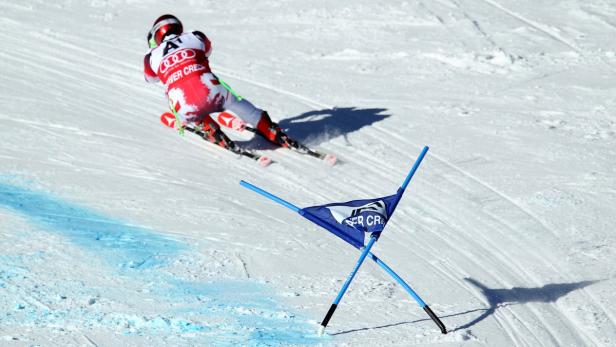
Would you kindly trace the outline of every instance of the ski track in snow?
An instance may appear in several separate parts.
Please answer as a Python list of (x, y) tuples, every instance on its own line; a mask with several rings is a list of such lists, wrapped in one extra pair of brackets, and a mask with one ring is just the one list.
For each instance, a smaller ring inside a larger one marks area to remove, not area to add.
[[(542, 32), (552, 39), (559, 42), (572, 49), (583, 56), (585, 53), (572, 42), (564, 38), (546, 25), (541, 23), (536, 22), (513, 11), (492, 0), (481, 0), (488, 4), (514, 18)], [(463, 170), (452, 163), (441, 158), (436, 154), (432, 154), (432, 156), (480, 184), (484, 186), (512, 205), (533, 219), (545, 230), (557, 237), (557, 233), (550, 227), (532, 212), (480, 179)], [(599, 346), (601, 343), (594, 335), (586, 333), (584, 329), (577, 329), (578, 321), (564, 310), (558, 311), (566, 316), (572, 321), (571, 328), (576, 329), (579, 335), (585, 337), (585, 343), (591, 343)], [(599, 300), (588, 291), (582, 288), (588, 300), (594, 303), (596, 308), (604, 312), (609, 319), (613, 327), (616, 328), (616, 321), (608, 310), (605, 310)], [(570, 277), (553, 267), (552, 268), (555, 272), (559, 273), (562, 278)], [(543, 259), (546, 265), (553, 263), (556, 259)], [(613, 67), (603, 59), (600, 60), (613, 70)], [(488, 35), (479, 28), (482, 33), (482, 35)], [(490, 38), (491, 44), (496, 44)], [(558, 346), (563, 344), (559, 341)]]
[(536, 22), (521, 15), (503, 6), (497, 2), (492, 0), (481, 0), (481, 1), (494, 7), (512, 17), (536, 29), (545, 34), (549, 37), (559, 42), (572, 49), (578, 53), (583, 54), (582, 50), (575, 45), (575, 44), (564, 38), (544, 24)]
[[(542, 229), (557, 237), (557, 233), (536, 215), (526, 208), (487, 183), (478, 178), (447, 160), (434, 153), (430, 153), (430, 157), (436, 159), (480, 185), (486, 188), (502, 200), (532, 219), (539, 226), (538, 229)], [(537, 23), (510, 10), (491, 0), (481, 0), (492, 6), (548, 35), (551, 38), (562, 43), (580, 54), (584, 53), (580, 49), (570, 42), (550, 30), (547, 26)], [(306, 101), (309, 106), (313, 106), (329, 108), (333, 107), (313, 100), (305, 96), (285, 90), (263, 83), (257, 82), (231, 74), (223, 71), (223, 75), (227, 75), (232, 78), (258, 86), (266, 88), (278, 94), (294, 97), (300, 101)], [(593, 335), (589, 335), (582, 329), (577, 328), (577, 322), (571, 317), (567, 317), (572, 320), (567, 328), (574, 329), (579, 335), (584, 337), (586, 343), (600, 344), (600, 341), (596, 339)], [(616, 329), (616, 323), (608, 311), (602, 309), (602, 305), (593, 296), (586, 292), (587, 298), (594, 302), (597, 308), (603, 310), (608, 317)], [(565, 274), (559, 273), (559, 271), (551, 265), (555, 260), (545, 258), (540, 260), (547, 266), (564, 278), (569, 277)], [(474, 22), (478, 30), (484, 36), (494, 45), (496, 44), (478, 25), (468, 14), (464, 13), (465, 16)], [(518, 278), (519, 281), (524, 281), (529, 274), (524, 272), (523, 267), (517, 264), (519, 273)], [(559, 346), (564, 343), (558, 340), (557, 334), (550, 333), (552, 341)], [(390, 136), (397, 137), (402, 143), (406, 140), (395, 133), (382, 131)], [(539, 320), (543, 318), (538, 310), (532, 310)], [(528, 342), (529, 346), (535, 343), (541, 343), (542, 339), (537, 338), (532, 342)], [(517, 232), (514, 222), (512, 225), (507, 225), (512, 231)], [(501, 259), (502, 266), (508, 266), (506, 259)], [(526, 240), (519, 245), (532, 243), (531, 240)], [(473, 248), (481, 248), (481, 244), (476, 244)], [(562, 311), (555, 307), (562, 314), (567, 316), (566, 312)], [(511, 339), (515, 342), (514, 334), (510, 334)], [(508, 282), (501, 278), (502, 283)], [(391, 167), (392, 171), (397, 169), (395, 167)], [(541, 282), (537, 277), (536, 282)], [(498, 47), (497, 48), (502, 51), (502, 48)], [(532, 334), (532, 330), (528, 330)], [(515, 313), (510, 313), (515, 316)]]
[[(345, 159), (343, 164), (327, 169), (314, 159), (278, 150), (271, 154), (279, 162), (264, 170), (189, 135), (180, 139), (167, 129), (160, 130), (148, 102), (164, 105), (159, 90), (140, 85), (140, 52), (121, 44), (108, 58), (86, 41), (105, 37), (96, 30), (80, 35), (48, 30), (24, 30), (21, 21), (6, 19), (7, 33), (0, 36), (13, 50), (0, 52), (5, 81), (17, 86), (0, 97), (10, 106), (0, 114), (0, 123), (9, 141), (3, 144), (0, 190), (1, 231), (0, 288), (10, 293), (0, 303), (6, 312), (0, 318), (0, 338), (32, 344), (47, 341), (67, 345), (181, 345), (208, 344), (384, 346), (431, 345), (509, 345), (518, 346), (611, 345), (616, 329), (616, 319), (607, 299), (591, 285), (607, 280), (581, 271), (570, 273), (563, 232), (523, 200), (507, 193), (506, 184), (485, 176), (477, 163), (449, 159), (462, 151), (448, 152), (439, 134), (427, 132), (438, 143), (428, 154), (375, 251), (417, 289), (452, 332), (442, 337), (412, 300), (374, 265), (365, 265), (328, 329), (333, 336), (319, 339), (312, 335), (315, 323), (305, 317), (321, 318), (357, 254), (321, 230), (302, 222), (299, 217), (238, 187), (236, 177), (245, 178), (301, 206), (388, 194), (396, 190), (426, 136), (394, 117), (340, 138), (326, 134), (329, 140), (319, 145)], [(213, 63), (214, 71), (258, 98), (276, 100), (275, 110), (335, 109), (346, 92), (355, 108), (381, 102), (398, 111), (417, 102), (386, 88), (366, 88), (363, 94), (353, 95), (365, 81), (365, 71), (381, 72), (369, 62), (375, 57), (337, 46), (324, 57), (335, 57), (345, 89), (334, 79), (325, 81), (266, 60), (252, 66), (251, 74), (231, 71), (232, 63)], [(447, 53), (418, 50), (419, 56), (456, 58), (461, 50), (472, 51), (476, 39), (512, 58), (510, 43), (490, 32), (474, 9), (493, 10), (510, 17), (584, 57), (590, 54), (539, 17), (533, 20), (493, 0), (472, 3), (456, 1), (420, 2), (416, 8), (437, 20), (415, 17), (432, 30), (461, 38), (462, 48), (452, 44)], [(288, 18), (276, 24), (303, 38), (328, 34), (327, 25), (315, 30), (302, 22), (307, 14), (341, 31), (353, 22), (337, 21), (329, 8), (305, 10), (298, 4)], [(389, 36), (420, 29), (394, 17), (412, 12), (408, 4), (382, 6), (388, 20), (364, 18)], [(114, 212), (168, 227), (144, 228), (41, 192), (53, 190)], [(262, 68), (298, 72), (296, 77), (323, 84), (302, 89), (278, 84), (263, 76)], [(480, 66), (481, 51), (457, 68), (484, 75), (519, 67), (513, 61), (491, 70)], [(298, 55), (299, 47), (292, 47), (308, 69), (328, 68), (325, 62), (309, 66), (314, 52)], [(40, 9), (35, 6), (0, 3), (3, 8), (26, 12)], [(524, 76), (509, 85), (520, 88), (540, 80)], [(19, 144), (34, 139), (32, 131), (40, 135), (45, 146)], [(76, 105), (70, 101), (76, 83), (83, 92)], [(34, 43), (43, 63), (29, 59)], [(249, 19), (230, 31), (253, 29)], [(194, 220), (203, 217), (209, 222), (205, 227)], [(100, 41), (102, 47), (115, 48), (113, 43)], [(470, 30), (455, 30), (461, 21)], [(70, 188), (75, 181), (90, 186)], [(114, 6), (122, 1), (112, 1), (100, 6)], [(100, 247), (91, 239), (109, 242)], [(598, 60), (613, 69), (603, 56)], [(290, 299), (278, 300), (282, 291)], [(24, 38), (9, 34), (23, 31)], [(33, 180), (23, 185), (23, 176)], [(43, 97), (30, 96), (39, 90)]]
[[(467, 177), (496, 195), (498, 199), (510, 205), (532, 219), (538, 225), (537, 229), (547, 231), (556, 237), (557, 233), (531, 211), (480, 179), (460, 168), (436, 154), (431, 153), (430, 157), (438, 160), (452, 169)], [(500, 323), (502, 328), (507, 331), (512, 343), (522, 346), (527, 345), (543, 344), (546, 339), (542, 336), (535, 335), (532, 328), (523, 322), (529, 318), (520, 316), (512, 310), (507, 314), (524, 326), (524, 331), (518, 330), (513, 322), (506, 314), (499, 319), (505, 320), (508, 327)], [(584, 329), (577, 328), (579, 322), (564, 311), (559, 309), (556, 304), (552, 309), (565, 316), (569, 321), (562, 322), (567, 329), (571, 329), (583, 339), (578, 343), (589, 344), (602, 344), (599, 340), (592, 335), (587, 334)], [(483, 0), (512, 16), (536, 28), (580, 53), (579, 49), (542, 26), (513, 13), (488, 0)], [(239, 80), (263, 87), (280, 94), (294, 97), (301, 101), (308, 101), (312, 106), (331, 107), (314, 101), (304, 96), (267, 85), (263, 83), (256, 83), (247, 79), (234, 77)], [(558, 338), (559, 332), (551, 329), (545, 319), (546, 315), (539, 310), (531, 308), (531, 314), (536, 315), (536, 322), (544, 322), (544, 328), (548, 328), (549, 340), (555, 345), (563, 345), (564, 341)], [(527, 273), (521, 264), (514, 264), (518, 273), (516, 277), (518, 282), (525, 282), (531, 273)], [(500, 258), (500, 264), (502, 268), (510, 267), (509, 260), (498, 255), (485, 248), (483, 252), (490, 253), (496, 258)], [(547, 267), (559, 274), (558, 270), (551, 265), (555, 259), (538, 258)], [(598, 309), (602, 309), (600, 304), (594, 297), (587, 294), (588, 298), (593, 301)], [(504, 225), (514, 232), (520, 232), (513, 222), (511, 225)], [(403, 142), (406, 140), (396, 134), (383, 131)], [(519, 341), (519, 338), (528, 334), (535, 339)], [(531, 240), (527, 239), (522, 242), (517, 242), (521, 248), (523, 244), (532, 244)], [(491, 43), (495, 44), (479, 26), (478, 29)], [(486, 227), (475, 230), (481, 234), (482, 229), (490, 233), (492, 228)], [(510, 282), (512, 278), (498, 278), (500, 283)], [(478, 249), (484, 248), (480, 242), (469, 248)], [(535, 278), (533, 282), (540, 283), (540, 278)], [(564, 278), (568, 278), (566, 274), (559, 273)], [(451, 248), (456, 248), (454, 244), (450, 244)], [(490, 239), (483, 240), (490, 244)], [(499, 237), (505, 236), (499, 232)], [(438, 218), (436, 211), (434, 218)], [(472, 262), (471, 257), (466, 260)], [(389, 169), (396, 170), (395, 166)], [(609, 317), (615, 327), (614, 321)], [(476, 266), (482, 266), (478, 262)], [(500, 223), (507, 223), (505, 220)], [(499, 248), (494, 245), (494, 249)], [(529, 252), (528, 256), (533, 256)], [(603, 311), (609, 315), (607, 311)]]
[[(589, 53), (585, 52), (574, 43), (558, 34), (557, 32), (545, 24), (534, 21), (511, 10), (493, 0), (481, 0), (481, 1), (494, 7), (512, 17), (536, 29), (552, 39), (572, 49), (581, 55), (586, 55)], [(600, 56), (600, 61), (614, 73), (616, 73), (616, 67), (607, 62), (604, 57)]]
[[(514, 311), (504, 308), (509, 313), (497, 315), (497, 320), (501, 320), (500, 326), (507, 331), (512, 343), (517, 346), (530, 346), (538, 343), (542, 344), (546, 341), (544, 336), (535, 334), (532, 327), (524, 323), (529, 317), (520, 315)], [(530, 211), (492, 186), (436, 154), (432, 153), (428, 156), (437, 160), (483, 187), (496, 196), (496, 199), (510, 205), (514, 210), (518, 210), (538, 225), (537, 229), (547, 231), (556, 238), (557, 234), (546, 223)], [(510, 264), (510, 259), (505, 258), (489, 250), (499, 248), (489, 239), (484, 239), (482, 243), (476, 243), (467, 248), (484, 251), (478, 253), (486, 253), (499, 260), (501, 269), (513, 266), (517, 268), (512, 270), (516, 277), (501, 277), (496, 279), (501, 283), (527, 282), (528, 276), (534, 274), (526, 272), (521, 264)], [(577, 332), (569, 338), (575, 338), (575, 334), (583, 338), (578, 343), (589, 344), (601, 344), (593, 335), (588, 334), (582, 329), (577, 329), (578, 322), (555, 305), (552, 309), (556, 311), (556, 315), (562, 314), (571, 321), (555, 322), (555, 324), (564, 324), (566, 328)], [(550, 327), (546, 314), (537, 309), (531, 308), (530, 313), (535, 316), (536, 322), (543, 322), (547, 331), (549, 340), (555, 345), (563, 345), (564, 341), (559, 338), (559, 331)], [(498, 220), (501, 224), (511, 231), (517, 234), (521, 231), (516, 227), (516, 223), (503, 220)], [(286, 95), (293, 96), (301, 100), (308, 100), (304, 97), (290, 92), (282, 92), (278, 89), (261, 84), (271, 90)], [(555, 260), (538, 257), (545, 266), (558, 273), (558, 270), (551, 265)], [(474, 226), (479, 234), (490, 233), (494, 231), (489, 225), (483, 228)], [(523, 243), (518, 240), (510, 240), (517, 243), (520, 248), (533, 243), (530, 239), (525, 239)], [(430, 218), (442, 218), (442, 214), (435, 210), (431, 211)], [(448, 244), (454, 250), (456, 245), (448, 242), (435, 233), (435, 237)], [(395, 137), (403, 143), (405, 139), (394, 133), (389, 135)], [(466, 257), (468, 263), (474, 262), (477, 267), (482, 266), (471, 258)], [(595, 302), (597, 308), (601, 309), (601, 305), (590, 295), (589, 299)], [(535, 277), (532, 282), (541, 283), (541, 279)], [(515, 321), (523, 326), (522, 330), (516, 327)], [(533, 339), (523, 339), (525, 335), (530, 335)], [(476, 190), (470, 189), (471, 194), (477, 194)], [(395, 167), (389, 167), (393, 171), (400, 171)], [(497, 237), (504, 237), (504, 233), (498, 233)], [(526, 257), (533, 257), (533, 253), (527, 253)], [(481, 297), (481, 293), (473, 292), (477, 297)], [(489, 248), (485, 248), (484, 244), (493, 245)], [(464, 271), (456, 270), (460, 274), (464, 274)], [(464, 230), (457, 230), (458, 233), (464, 233)], [(560, 274), (564, 278), (569, 277), (564, 274)], [(386, 132), (377, 126), (376, 129)], [(430, 259), (427, 254), (424, 259)], [(377, 175), (376, 170), (372, 173)], [(405, 153), (400, 153), (403, 157)], [(326, 105), (317, 105), (322, 107)]]
[[(506, 234), (493, 229), (491, 224), (480, 225), (476, 224), (468, 227), (474, 229), (472, 233), (467, 232), (466, 229), (458, 228), (451, 225), (447, 225), (451, 230), (451, 234), (467, 234), (468, 240), (472, 240), (474, 235), (479, 235), (480, 241), (472, 243), (465, 247), (460, 247), (460, 241), (453, 243), (436, 233), (432, 235), (451, 249), (461, 248), (466, 249), (473, 249), (475, 254), (483, 254), (484, 258), (498, 260), (501, 271), (508, 269), (510, 276), (500, 276), (496, 278), (499, 283), (523, 283), (528, 281), (528, 277), (534, 274), (525, 271), (523, 265), (515, 262), (511, 264), (511, 259), (491, 250), (500, 248), (495, 240), (506, 237)], [(500, 314), (495, 317), (502, 322), (498, 323), (507, 331), (512, 343), (516, 345), (532, 345), (545, 342), (544, 336), (535, 336), (532, 328), (525, 326), (524, 322), (530, 318), (526, 313), (522, 316), (514, 311), (506, 310), (510, 312)], [(430, 158), (436, 159), (455, 171), (472, 180), (475, 184), (488, 190), (492, 194), (496, 196), (496, 201), (504, 202), (528, 217), (541, 228), (546, 228), (544, 224), (531, 213), (513, 201), (484, 182), (447, 161), (432, 153), (427, 158), (429, 163)], [(544, 323), (551, 341), (556, 345), (562, 345), (558, 338), (558, 333), (553, 331), (550, 327), (550, 321), (545, 319), (545, 315), (531, 307), (530, 313), (536, 316), (536, 321)], [(430, 218), (441, 220), (455, 214), (453, 210), (449, 212), (442, 212), (443, 208), (447, 208), (448, 204), (427, 204), (423, 202), (418, 206), (436, 205), (434, 209), (425, 211)], [(460, 188), (473, 195), (482, 195), (479, 188), (473, 188), (473, 183), (461, 187), (449, 178), (448, 183), (454, 185), (447, 191), (450, 194)], [(520, 234), (515, 222), (498, 221), (500, 225), (515, 233)], [(474, 263), (475, 267), (480, 268), (482, 263), (477, 261), (472, 257), (460, 254), (465, 260), (465, 266)], [(575, 324), (565, 322), (567, 328), (572, 329), (582, 336), (586, 335), (583, 330), (578, 330)], [(519, 241), (511, 239), (510, 241), (518, 244), (521, 249), (523, 244), (528, 245), (534, 243), (530, 240)], [(538, 259), (548, 267), (554, 270), (549, 260), (540, 258)], [(438, 251), (434, 248), (433, 252), (427, 252), (422, 258), (426, 260), (430, 259), (430, 255)], [(463, 278), (466, 271), (456, 268), (457, 273)], [(522, 325), (524, 329), (516, 328), (515, 320)], [(541, 283), (540, 278), (534, 278), (532, 282)], [(534, 257), (531, 252), (522, 257)], [(529, 340), (523, 337), (528, 335), (535, 338)], [(491, 238), (483, 235), (495, 234)], [(480, 294), (475, 292), (476, 297), (481, 298)], [(433, 267), (436, 271), (439, 267)], [(431, 229), (426, 225), (427, 230)], [(507, 225), (502, 223), (512, 223)]]
[[(311, 330), (301, 325), (307, 323), (296, 320), (295, 315), (286, 312), (267, 296), (267, 290), (256, 283), (213, 282), (209, 283), (194, 282), (175, 277), (164, 268), (188, 250), (177, 240), (165, 237), (163, 233), (148, 230), (119, 221), (111, 220), (106, 217), (50, 196), (8, 184), (0, 184), (0, 206), (13, 211), (47, 232), (58, 232), (74, 244), (87, 251), (92, 257), (101, 259), (117, 271), (117, 276), (135, 281), (161, 303), (168, 302), (173, 308), (167, 316), (159, 314), (140, 316), (134, 313), (105, 312), (105, 309), (91, 308), (80, 313), (70, 310), (58, 309), (62, 300), (73, 299), (70, 288), (48, 288), (58, 293), (60, 300), (55, 300), (43, 295), (37, 285), (30, 289), (34, 275), (24, 266), (18, 279), (16, 269), (24, 260), (5, 258), (1, 274), (3, 288), (13, 291), (28, 293), (24, 299), (26, 305), (18, 304), (16, 313), (7, 314), (0, 318), (6, 326), (47, 324), (52, 326), (84, 319), (86, 324), (93, 327), (109, 325), (128, 335), (161, 334), (202, 334), (196, 341), (207, 342), (212, 334), (221, 340), (217, 345), (234, 345), (248, 341), (254, 346), (264, 345), (315, 344), (317, 339), (304, 333)], [(102, 292), (88, 302), (91, 306), (100, 301), (118, 299), (108, 293)], [(47, 252), (41, 252), (37, 257), (48, 258)], [(157, 282), (164, 285), (147, 288)], [(224, 323), (215, 323), (222, 317)]]

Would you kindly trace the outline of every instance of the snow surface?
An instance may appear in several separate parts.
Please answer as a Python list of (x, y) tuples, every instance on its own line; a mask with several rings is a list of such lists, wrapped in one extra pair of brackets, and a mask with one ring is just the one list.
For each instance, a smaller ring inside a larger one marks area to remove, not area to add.
[[(616, 47), (616, 3), (612, 1), (451, 0), (394, 2), (356, 1), (186, 1), (96, 0), (82, 1), (0, 0), (0, 72), (0, 346), (115, 346), (119, 345), (384, 346), (612, 346), (616, 344), (616, 238), (614, 231), (616, 192)], [(158, 117), (166, 108), (162, 87), (144, 84), (141, 67), (149, 25), (160, 13), (174, 12), (191, 28), (203, 30), (213, 41), (212, 67), (238, 92), (266, 110), (297, 138), (340, 157), (342, 164), (330, 168), (313, 159), (276, 149), (242, 134), (231, 134), (247, 147), (258, 148), (280, 162), (264, 169), (187, 135), (183, 138), (159, 124)], [(242, 178), (301, 206), (387, 195), (395, 192), (424, 143), (432, 147), (374, 251), (412, 285), (452, 332), (444, 336), (409, 296), (374, 263), (364, 264), (322, 338), (314, 332), (356, 259), (358, 251), (299, 216), (239, 186)]]

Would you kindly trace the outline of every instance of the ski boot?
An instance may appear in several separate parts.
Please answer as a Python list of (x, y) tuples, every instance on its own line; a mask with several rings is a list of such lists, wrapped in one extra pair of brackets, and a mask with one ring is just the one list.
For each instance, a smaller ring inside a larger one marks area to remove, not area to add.
[(294, 140), (288, 137), (281, 129), (277, 123), (273, 122), (266, 111), (263, 111), (260, 119), (256, 127), (257, 132), (269, 141), (282, 147), (295, 149), (299, 148), (299, 144)]
[(237, 147), (233, 141), (221, 130), (219, 125), (209, 116), (208, 116), (199, 123), (195, 124), (201, 129), (202, 137), (206, 140), (226, 149), (236, 152)]

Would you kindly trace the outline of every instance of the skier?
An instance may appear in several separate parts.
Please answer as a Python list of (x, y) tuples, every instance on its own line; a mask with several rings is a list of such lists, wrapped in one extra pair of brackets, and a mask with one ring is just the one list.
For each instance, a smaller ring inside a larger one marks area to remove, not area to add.
[(208, 59), (213, 49), (210, 40), (201, 31), (184, 32), (182, 23), (173, 15), (167, 14), (157, 18), (147, 36), (150, 49), (144, 58), (144, 70), (145, 78), (148, 83), (162, 82), (165, 86), (167, 95), (172, 112), (183, 124), (192, 123), (201, 128), (211, 141), (225, 148), (235, 148), (234, 144), (222, 131), (217, 123), (209, 115), (217, 112), (230, 111), (239, 118), (232, 126), (241, 131), (246, 123), (251, 125), (264, 137), (272, 143), (285, 147), (297, 147), (297, 143), (282, 132), (279, 126), (271, 120), (267, 112), (256, 107), (246, 99), (240, 97), (229, 87), (212, 73)]

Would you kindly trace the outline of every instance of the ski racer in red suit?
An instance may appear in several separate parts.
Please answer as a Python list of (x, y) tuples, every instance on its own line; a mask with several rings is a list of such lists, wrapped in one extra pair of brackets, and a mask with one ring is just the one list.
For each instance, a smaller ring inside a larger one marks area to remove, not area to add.
[(219, 125), (210, 117), (211, 113), (230, 111), (246, 123), (251, 125), (268, 140), (280, 146), (289, 147), (296, 143), (280, 130), (280, 126), (272, 122), (267, 112), (256, 107), (248, 101), (238, 96), (212, 73), (208, 60), (213, 48), (210, 41), (201, 31), (184, 32), (182, 23), (174, 16), (168, 14), (157, 18), (147, 38), (150, 49), (144, 58), (144, 72), (146, 81), (150, 83), (162, 82), (165, 86), (170, 106), (182, 123), (192, 123), (203, 128), (205, 132), (216, 138), (215, 142), (224, 147), (230, 140), (222, 132)]

